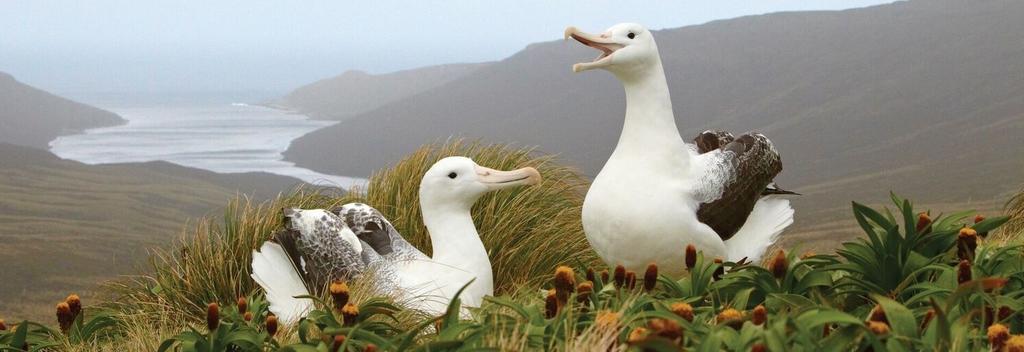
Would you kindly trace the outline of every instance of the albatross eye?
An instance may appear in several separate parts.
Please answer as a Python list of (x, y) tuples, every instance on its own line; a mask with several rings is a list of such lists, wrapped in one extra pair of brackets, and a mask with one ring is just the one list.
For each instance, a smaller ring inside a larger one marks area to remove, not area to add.
[(634, 39), (635, 37), (635, 33), (631, 32), (627, 34), (627, 37), (630, 39)]
[(458, 176), (457, 173), (453, 172), (452, 172), (447, 175), (450, 179), (454, 179)]

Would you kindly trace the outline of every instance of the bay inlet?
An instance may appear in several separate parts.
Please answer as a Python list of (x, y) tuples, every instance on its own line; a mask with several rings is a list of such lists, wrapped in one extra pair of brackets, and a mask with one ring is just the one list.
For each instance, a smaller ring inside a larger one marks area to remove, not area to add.
[(169, 106), (137, 106), (107, 109), (120, 115), (129, 122), (120, 126), (90, 129), (78, 134), (62, 136), (50, 142), (51, 152), (62, 158), (90, 164), (100, 164), (161, 161), (222, 173), (264, 172), (294, 177), (311, 184), (347, 188), (365, 183), (366, 179), (324, 174), (296, 166), (292, 163), (284, 160), (282, 154), (293, 140), (315, 130), (338, 123), (334, 121), (313, 120), (304, 115), (258, 106), (236, 103)]

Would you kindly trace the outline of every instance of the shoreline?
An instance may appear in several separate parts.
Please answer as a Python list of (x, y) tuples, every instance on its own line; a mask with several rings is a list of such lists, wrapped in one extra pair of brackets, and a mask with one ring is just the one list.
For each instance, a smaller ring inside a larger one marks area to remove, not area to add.
[(134, 111), (115, 113), (125, 122), (118, 125), (92, 128), (59, 136), (49, 141), (45, 150), (59, 158), (91, 165), (105, 165), (162, 162), (224, 175), (255, 173), (262, 173), (292, 178), (299, 182), (322, 187), (333, 187), (345, 190), (368, 183), (366, 178), (330, 174), (299, 166), (284, 155), (294, 140), (309, 133), (332, 125), (337, 122), (319, 120), (275, 104), (234, 103), (228, 103), (169, 106), (131, 107)]

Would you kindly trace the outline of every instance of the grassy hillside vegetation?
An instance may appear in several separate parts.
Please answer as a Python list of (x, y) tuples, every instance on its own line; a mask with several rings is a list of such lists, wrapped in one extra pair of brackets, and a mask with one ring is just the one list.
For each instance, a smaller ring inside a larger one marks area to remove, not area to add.
[[(1008, 217), (975, 218), (970, 211), (944, 215), (933, 215), (894, 195), (892, 206), (877, 210), (853, 202), (853, 216), (865, 236), (843, 244), (835, 253), (818, 254), (777, 251), (764, 263), (721, 263), (687, 248), (687, 273), (680, 278), (661, 276), (655, 263), (641, 273), (583, 263), (550, 269), (535, 282), (489, 299), (468, 318), (458, 316), (458, 300), (452, 301), (449, 313), (435, 318), (408, 313), (385, 297), (372, 297), (359, 287), (334, 283), (314, 312), (296, 327), (282, 327), (269, 314), (258, 292), (235, 298), (222, 297), (184, 313), (170, 300), (139, 300), (140, 296), (121, 297), (113, 307), (132, 308), (109, 317), (93, 310), (76, 322), (74, 310), (58, 305), (60, 329), (23, 323), (13, 332), (0, 331), (0, 346), (15, 346), (26, 342), (34, 346), (57, 345), (58, 350), (76, 351), (119, 347), (145, 350), (206, 351), (458, 351), (479, 350), (526, 351), (684, 351), (915, 351), (919, 350), (1008, 351), (1024, 348), (1024, 246), (988, 238)], [(185, 246), (191, 250), (204, 243), (228, 249), (236, 238), (200, 237)], [(165, 277), (179, 287), (203, 285), (200, 269), (195, 276)], [(280, 200), (328, 205), (333, 201), (309, 194)], [(139, 318), (152, 309), (172, 310), (178, 314)], [(225, 227), (233, 229), (236, 213), (227, 212)], [(148, 290), (159, 296), (163, 290), (151, 286)], [(213, 277), (230, 271), (215, 269)]]
[[(68, 297), (57, 308), (62, 324), (13, 324), (18, 316), (2, 311), (8, 330), (0, 330), (0, 345), (52, 346), (59, 351), (126, 350), (177, 350), (242, 351), (413, 350), (450, 351), (479, 349), (568, 351), (581, 350), (642, 351), (881, 350), (1001, 350), (1024, 342), (1024, 278), (1024, 245), (1007, 233), (1021, 220), (1020, 192), (1003, 216), (976, 217), (972, 210), (938, 214), (893, 195), (887, 208), (853, 204), (852, 217), (862, 237), (842, 244), (838, 250), (815, 254), (789, 249), (772, 253), (764, 263), (720, 263), (686, 247), (688, 271), (681, 277), (659, 276), (656, 263), (640, 273), (597, 264), (580, 231), (579, 212), (582, 180), (576, 172), (555, 163), (551, 157), (501, 145), (456, 142), (423, 147), (393, 167), (375, 174), (367, 190), (342, 195), (302, 189), (268, 202), (236, 199), (218, 216), (207, 216), (192, 224), (173, 245), (153, 250), (150, 273), (108, 285), (108, 302), (93, 300), (83, 319), (76, 319), (77, 297)], [(402, 304), (365, 289), (372, 275), (324, 291), (320, 307), (297, 327), (275, 325), (256, 286), (249, 277), (250, 252), (281, 226), (281, 207), (328, 208), (355, 200), (377, 205), (413, 243), (428, 251), (416, 200), (417, 178), (436, 160), (447, 155), (469, 155), (483, 165), (504, 169), (534, 165), (546, 179), (542, 185), (490, 194), (475, 206), (474, 217), (495, 264), (497, 293), (470, 317), (459, 317), (455, 308), (442, 317), (431, 317), (402, 309)]]
[(49, 318), (55, 301), (70, 292), (76, 292), (91, 300), (99, 283), (115, 278), (120, 274), (135, 273), (140, 260), (147, 257), (147, 248), (164, 245), (184, 228), (188, 219), (202, 216), (223, 206), (226, 200), (243, 193), (262, 199), (273, 196), (294, 186), (298, 180), (263, 174), (223, 175), (161, 163), (92, 166), (60, 159), (44, 151), (0, 143), (0, 256), (4, 263), (0, 276), (0, 314), (7, 317)]

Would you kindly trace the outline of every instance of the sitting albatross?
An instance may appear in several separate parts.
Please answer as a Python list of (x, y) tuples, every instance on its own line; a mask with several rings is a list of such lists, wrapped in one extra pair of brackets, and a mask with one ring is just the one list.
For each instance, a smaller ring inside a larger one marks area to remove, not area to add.
[(653, 34), (639, 24), (617, 24), (600, 35), (588, 34), (569, 26), (563, 34), (600, 51), (600, 56), (591, 62), (574, 64), (573, 71), (578, 72), (599, 68), (612, 72), (624, 85), (627, 104), (622, 134), (614, 151), (593, 182), (586, 196), (582, 211), (582, 220), (587, 239), (600, 257), (609, 265), (622, 265), (637, 272), (653, 261), (668, 274), (677, 276), (684, 271), (684, 247), (692, 243), (707, 256), (738, 260), (746, 258), (755, 262), (793, 220), (793, 211), (788, 201), (768, 195), (793, 193), (774, 188), (772, 180), (782, 169), (780, 158), (771, 142), (760, 133), (748, 133), (736, 138), (727, 132), (709, 131), (701, 133), (691, 145), (681, 138), (675, 122), (667, 82)]
[(294, 297), (309, 294), (335, 280), (348, 280), (371, 270), (375, 282), (373, 286), (381, 294), (389, 294), (408, 303), (409, 307), (430, 314), (441, 314), (459, 289), (472, 280), (476, 279), (460, 296), (464, 307), (478, 307), (484, 296), (493, 294), (493, 275), (489, 258), (471, 217), (470, 208), (485, 193), (514, 186), (538, 184), (542, 178), (536, 169), (528, 167), (511, 171), (500, 171), (480, 166), (466, 157), (449, 157), (436, 162), (423, 176), (419, 189), (420, 202), (424, 223), (428, 230), (433, 250), (433, 256), (427, 256), (407, 242), (377, 210), (364, 204), (347, 204), (333, 211), (284, 209), (286, 229), (277, 233), (257, 251), (253, 251), (252, 278), (265, 290), (271, 311), (287, 324), (296, 322), (312, 309), (313, 301)]

